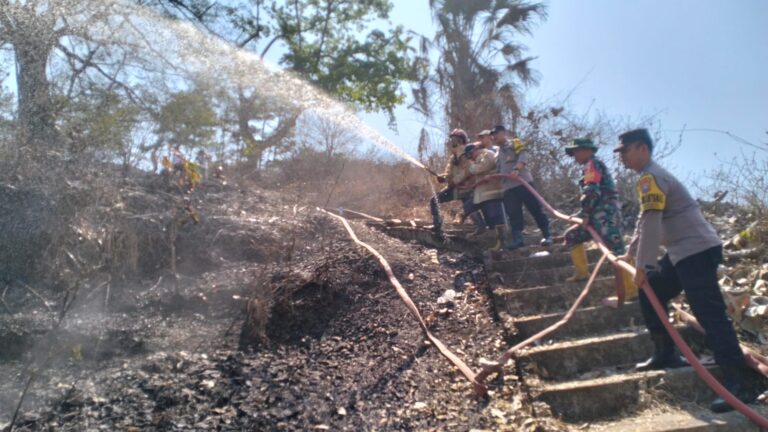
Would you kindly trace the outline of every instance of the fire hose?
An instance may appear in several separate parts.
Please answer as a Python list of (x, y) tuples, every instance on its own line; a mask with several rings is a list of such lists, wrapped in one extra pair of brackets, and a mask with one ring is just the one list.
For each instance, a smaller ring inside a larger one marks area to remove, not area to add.
[(387, 274), (389, 281), (394, 287), (404, 302), (411, 313), (417, 320), (422, 330), (431, 343), (437, 348), (439, 352), (455, 366), (473, 385), (475, 391), (485, 395), (487, 390), (484, 385), (477, 382), (475, 373), (457, 356), (453, 353), (436, 337), (430, 332), (418, 309), (410, 297), (395, 276), (390, 266), (384, 257), (371, 246), (363, 242), (358, 238), (345, 218), (334, 214), (322, 209), (317, 209), (339, 220), (340, 220), (352, 238), (354, 242), (368, 250), (378, 261)]
[[(675, 328), (669, 321), (665, 310), (646, 279), (641, 286), (657, 315), (676, 345), (700, 378), (719, 396), (735, 409), (747, 417), (763, 429), (768, 429), (768, 420), (733, 395), (721, 384), (715, 378), (702, 364)], [(572, 223), (583, 224), (580, 219), (562, 213), (553, 208), (530, 184), (513, 174), (496, 174), (484, 177), (483, 181), (508, 178), (518, 181), (532, 193), (547, 211), (559, 219)], [(618, 266), (634, 275), (636, 271), (634, 267), (627, 263), (618, 259), (604, 244), (600, 236), (591, 226), (587, 225), (586, 228), (602, 252), (601, 264), (606, 256), (614, 266)], [(493, 373), (499, 372), (516, 350), (526, 346), (521, 343), (507, 350), (496, 363), (486, 366), (476, 377), (478, 388), (484, 387), (483, 383), (486, 377)], [(529, 338), (526, 342), (530, 344), (539, 338)], [(589, 282), (591, 282), (595, 275), (594, 270)]]

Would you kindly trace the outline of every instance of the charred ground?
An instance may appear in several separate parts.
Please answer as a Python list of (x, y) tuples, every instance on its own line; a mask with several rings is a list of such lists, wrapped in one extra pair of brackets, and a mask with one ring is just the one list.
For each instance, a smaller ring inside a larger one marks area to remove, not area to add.
[[(299, 199), (244, 183), (209, 182), (190, 194), (179, 195), (176, 186), (153, 176), (139, 175), (124, 182), (97, 207), (66, 209), (63, 201), (49, 203), (52, 215), (67, 216), (64, 231), (36, 233), (38, 239), (56, 238), (71, 257), (54, 263), (62, 255), (51, 250), (32, 255), (38, 268), (59, 271), (57, 283), (52, 271), (30, 275), (22, 265), (5, 281), (7, 309), (2, 317), (3, 373), (0, 426), (7, 426), (31, 374), (35, 374), (16, 423), (16, 430), (211, 430), (456, 430), (542, 427), (548, 420), (536, 420), (513, 376), (498, 379), (488, 401), (472, 398), (470, 384), (429, 345), (374, 258), (354, 244), (340, 224)], [(476, 370), (481, 358), (494, 358), (505, 345), (505, 336), (488, 299), (480, 260), (455, 252), (440, 252), (392, 238), (362, 223), (352, 224), (359, 237), (383, 253), (438, 337)], [(437, 298), (448, 288), (459, 293), (453, 306), (438, 305)], [(6, 215), (18, 217), (38, 207), (31, 205), (6, 207)], [(5, 184), (4, 193), (35, 196)], [(176, 256), (176, 274), (169, 271), (171, 252)], [(178, 230), (174, 243), (168, 235), (172, 222)], [(70, 192), (93, 195), (85, 185)], [(77, 262), (81, 272), (77, 275), (67, 260)]]

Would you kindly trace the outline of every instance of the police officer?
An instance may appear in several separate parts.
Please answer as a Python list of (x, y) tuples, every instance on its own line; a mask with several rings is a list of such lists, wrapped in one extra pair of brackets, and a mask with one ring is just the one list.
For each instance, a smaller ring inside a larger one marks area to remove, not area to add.
[[(622, 164), (640, 174), (636, 187), (640, 198), (640, 215), (633, 238), (629, 246), (628, 257), (635, 257), (637, 270), (634, 281), (639, 287), (647, 280), (666, 311), (668, 302), (684, 290), (694, 315), (706, 331), (708, 345), (713, 351), (716, 363), (722, 368), (725, 387), (744, 403), (752, 403), (759, 393), (747, 383), (757, 382), (755, 373), (747, 367), (732, 324), (726, 313), (726, 308), (717, 279), (717, 269), (722, 260), (722, 243), (714, 229), (705, 219), (697, 203), (682, 184), (671, 174), (652, 160), (653, 143), (647, 129), (635, 129), (619, 135), (619, 144), (614, 151), (620, 153)], [(649, 360), (636, 366), (639, 371), (680, 367), (686, 364), (676, 353), (673, 342), (652, 307), (645, 293), (640, 292), (641, 311), (655, 347), (655, 352)], [(716, 413), (733, 410), (722, 398), (716, 398), (709, 408)], [(661, 244), (667, 251), (659, 261), (657, 253)]]
[(433, 222), (433, 230), (437, 238), (442, 241), (444, 237), (442, 230), (443, 219), (440, 215), (438, 204), (458, 200), (462, 200), (464, 213), (470, 216), (477, 227), (477, 231), (472, 234), (478, 234), (485, 230), (485, 224), (473, 201), (473, 190), (471, 185), (475, 180), (468, 176), (466, 166), (469, 162), (464, 153), (468, 140), (468, 134), (463, 129), (455, 129), (450, 132), (447, 145), (450, 155), (444, 171), (437, 179), (439, 183), (447, 183), (448, 186), (431, 198), (429, 204)]
[[(576, 162), (583, 167), (583, 175), (579, 181), (580, 191), (580, 209), (576, 216), (582, 219), (584, 226), (574, 225), (565, 232), (565, 245), (571, 247), (571, 255), (575, 269), (574, 275), (567, 281), (579, 281), (588, 279), (589, 275), (587, 256), (584, 243), (592, 239), (590, 233), (585, 229), (586, 225), (592, 226), (600, 235), (606, 246), (617, 255), (622, 255), (626, 252), (622, 234), (622, 220), (618, 189), (607, 167), (595, 154), (598, 148), (589, 138), (576, 138), (572, 143), (565, 147), (566, 154), (574, 158)], [(632, 278), (630, 274), (616, 267), (616, 275), (625, 291), (625, 299), (637, 296), (637, 289), (632, 282)]]
[[(539, 202), (534, 195), (517, 180), (511, 179), (503, 179), (502, 184), (504, 208), (510, 220), (512, 241), (508, 246), (509, 249), (516, 249), (524, 246), (523, 231), (523, 204), (534, 218), (542, 234), (541, 244), (549, 247), (552, 243), (549, 227), (549, 220), (543, 211)], [(527, 166), (528, 154), (522, 142), (516, 139), (511, 142), (506, 138), (506, 128), (500, 124), (491, 131), (495, 143), (499, 148), (497, 159), (497, 171), (502, 174), (515, 174), (521, 179), (533, 185), (533, 178)]]

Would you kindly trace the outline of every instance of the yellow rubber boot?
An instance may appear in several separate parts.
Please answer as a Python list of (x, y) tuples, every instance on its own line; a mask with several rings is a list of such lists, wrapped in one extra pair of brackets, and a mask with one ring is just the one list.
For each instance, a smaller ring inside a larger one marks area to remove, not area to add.
[(494, 246), (489, 250), (494, 251), (499, 251), (503, 250), (505, 242), (506, 234), (506, 225), (497, 225), (495, 228), (497, 235), (497, 240)]
[(571, 258), (573, 262), (575, 270), (574, 275), (566, 279), (566, 282), (573, 282), (587, 280), (589, 277), (588, 262), (586, 250), (583, 244), (577, 244), (571, 251)]
[(638, 294), (638, 288), (635, 284), (633, 280), (633, 276), (628, 272), (622, 269), (622, 275), (623, 283), (625, 291), (625, 301), (629, 301), (637, 298)]

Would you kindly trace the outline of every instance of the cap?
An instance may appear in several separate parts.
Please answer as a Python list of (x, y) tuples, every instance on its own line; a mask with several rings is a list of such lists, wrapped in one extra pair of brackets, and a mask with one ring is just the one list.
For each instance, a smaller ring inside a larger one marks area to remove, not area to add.
[(587, 138), (575, 138), (573, 142), (565, 147), (565, 151), (568, 156), (573, 156), (574, 150), (577, 148), (584, 148), (591, 149), (596, 151), (598, 148), (591, 139)]
[(483, 130), (478, 133), (477, 136), (478, 137), (490, 136), (492, 132), (488, 129), (484, 130)]
[(494, 135), (499, 132), (503, 132), (502, 131), (506, 132), (508, 130), (502, 125), (496, 125), (491, 131), (491, 135)]
[(653, 150), (653, 141), (647, 129), (643, 128), (639, 128), (622, 133), (619, 137), (619, 144), (614, 148), (613, 152), (620, 152), (628, 145), (638, 142), (644, 143), (648, 145), (649, 150)]

